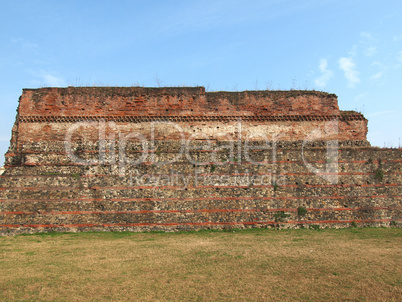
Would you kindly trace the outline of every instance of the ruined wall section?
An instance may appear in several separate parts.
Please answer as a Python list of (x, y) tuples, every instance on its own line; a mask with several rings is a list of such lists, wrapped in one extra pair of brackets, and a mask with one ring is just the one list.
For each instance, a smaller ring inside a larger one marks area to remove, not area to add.
[[(232, 157), (228, 149), (221, 148), (231, 142), (219, 141), (208, 147), (203, 141), (190, 152), (191, 160), (184, 155), (176, 157), (181, 146), (178, 141), (158, 141), (154, 149), (147, 152), (143, 162), (126, 166), (124, 172), (120, 176), (118, 150), (114, 150), (114, 163), (109, 149), (106, 155), (107, 161), (99, 164), (99, 145), (74, 143), (74, 154), (83, 159), (94, 160), (92, 164), (82, 164), (72, 161), (63, 153), (64, 145), (59, 143), (32, 143), (24, 146), (24, 151), (30, 151), (33, 157), (23, 165), (10, 166), (0, 178), (0, 234), (46, 231), (123, 230), (137, 231), (152, 230), (185, 230), (260, 227), (299, 228), (304, 227), (392, 226), (402, 224), (402, 190), (401, 186), (402, 150), (373, 148), (363, 142), (339, 142), (336, 163), (329, 159), (326, 141), (315, 142), (303, 147), (303, 142), (279, 142), (277, 146), (262, 150), (263, 142), (256, 142), (248, 157), (243, 153), (238, 158), (236, 151)], [(127, 147), (128, 155), (134, 161), (145, 154), (141, 145), (133, 143)], [(212, 150), (216, 150), (217, 161), (212, 159)], [(235, 143), (234, 151), (240, 147)], [(337, 167), (333, 173), (331, 167)]]
[[(338, 133), (328, 132), (327, 126), (329, 121), (311, 120), (313, 121), (277, 121), (273, 122), (238, 120), (233, 119), (225, 121), (221, 120), (184, 122), (182, 121), (158, 120), (131, 122), (109, 122), (97, 120), (81, 121), (79, 128), (71, 132), (74, 139), (93, 141), (99, 140), (99, 133), (100, 125), (104, 125), (105, 129), (105, 134), (107, 137), (114, 133), (116, 135), (127, 135), (132, 132), (140, 133), (149, 140), (152, 134), (155, 139), (182, 139), (182, 134), (185, 139), (195, 138), (204, 139), (218, 139), (235, 140), (239, 137), (252, 140), (261, 140), (265, 138), (269, 140), (278, 140), (294, 141), (307, 139), (313, 131), (320, 133), (320, 140), (360, 140), (365, 141), (365, 136), (360, 129), (360, 121), (338, 122)], [(64, 141), (69, 132), (78, 123), (66, 122), (20, 122), (18, 126), (19, 133), (18, 139), (21, 144), (24, 142), (47, 141)]]
[[(402, 224), (402, 188), (401, 184), (402, 150), (372, 148), (366, 138), (368, 121), (359, 113), (339, 110), (336, 95), (312, 91), (274, 91), (206, 92), (203, 87), (183, 88), (100, 87), (25, 89), (21, 97), (10, 147), (6, 155), (6, 171), (0, 178), (0, 234), (46, 231), (121, 230), (139, 231), (150, 230), (187, 230), (211, 228), (280, 227), (286, 228), (313, 227), (389, 226)], [(130, 137), (122, 147), (118, 143), (133, 134), (140, 134), (147, 144), (137, 137)], [(183, 144), (190, 148), (181, 153)], [(68, 149), (65, 141), (72, 141)]]
[[(336, 95), (313, 91), (255, 91), (233, 92), (205, 92), (204, 87), (184, 88), (101, 87), (60, 88), (24, 89), (19, 104), (17, 119), (14, 126), (9, 156), (13, 153), (18, 153), (18, 149), (26, 142), (43, 141), (63, 141), (69, 128), (78, 122), (88, 122), (87, 126), (81, 128), (81, 140), (98, 140), (98, 135), (95, 124), (100, 122), (115, 123), (115, 128), (122, 133), (138, 131), (145, 135), (150, 132), (150, 122), (164, 124), (171, 122), (181, 127), (186, 137), (197, 135), (211, 139), (222, 139), (222, 135), (228, 138), (238, 136), (247, 137), (251, 134), (255, 134), (257, 139), (261, 139), (262, 134), (269, 139), (276, 140), (296, 141), (305, 139), (315, 130), (319, 132), (322, 140), (366, 140), (367, 130), (367, 120), (359, 113), (351, 111), (339, 111)], [(177, 133), (168, 128), (157, 133), (158, 139), (178, 139)], [(337, 122), (337, 135), (331, 134), (325, 128), (330, 121)], [(242, 129), (237, 129), (240, 121)], [(90, 132), (91, 127), (95, 130)]]
[(67, 88), (56, 88), (24, 89), (20, 101), (19, 112), (20, 116), (250, 116), (309, 115), (324, 116), (340, 114), (336, 95), (322, 92), (310, 91), (254, 91), (232, 92), (205, 92), (204, 87), (165, 88), (117, 87), (69, 87)]

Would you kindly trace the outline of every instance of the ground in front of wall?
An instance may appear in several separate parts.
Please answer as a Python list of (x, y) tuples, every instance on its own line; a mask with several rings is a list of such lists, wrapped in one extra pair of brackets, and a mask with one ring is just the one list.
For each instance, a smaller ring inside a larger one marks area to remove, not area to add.
[(336, 230), (332, 229), (324, 230), (275, 230), (259, 229), (165, 233), (94, 233), (56, 233), (0, 237), (0, 301), (7, 301), (402, 301), (402, 228), (351, 228)]

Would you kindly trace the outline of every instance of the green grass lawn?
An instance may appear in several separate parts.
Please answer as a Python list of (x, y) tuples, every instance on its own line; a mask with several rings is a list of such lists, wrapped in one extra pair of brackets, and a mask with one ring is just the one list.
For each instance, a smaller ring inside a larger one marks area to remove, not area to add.
[(274, 230), (260, 229), (166, 233), (57, 233), (0, 237), (0, 301), (402, 301), (402, 229), (362, 228), (334, 230)]

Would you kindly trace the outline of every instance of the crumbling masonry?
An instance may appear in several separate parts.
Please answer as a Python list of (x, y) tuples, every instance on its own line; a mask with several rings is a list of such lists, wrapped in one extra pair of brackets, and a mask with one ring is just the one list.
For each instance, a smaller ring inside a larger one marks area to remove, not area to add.
[(6, 155), (5, 171), (0, 180), (0, 234), (46, 231), (111, 230), (143, 231), (148, 230), (187, 230), (213, 228), (278, 227), (294, 228), (299, 227), (396, 226), (401, 224), (401, 181), (402, 149), (372, 148), (367, 140), (367, 121), (361, 113), (339, 110), (336, 95), (313, 91), (274, 91), (206, 92), (203, 87), (181, 88), (103, 87), (69, 87), (58, 88), (24, 89), (20, 101), (9, 150)]

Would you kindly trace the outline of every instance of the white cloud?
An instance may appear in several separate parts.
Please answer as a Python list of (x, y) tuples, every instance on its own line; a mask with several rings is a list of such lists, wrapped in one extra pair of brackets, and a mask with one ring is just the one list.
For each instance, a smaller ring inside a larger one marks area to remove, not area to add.
[(19, 38), (15, 38), (11, 40), (12, 43), (16, 43), (21, 45), (21, 47), (27, 50), (33, 51), (34, 50), (38, 49), (39, 47), (38, 45), (27, 40)]
[(322, 75), (315, 79), (315, 84), (320, 87), (325, 87), (328, 83), (329, 80), (333, 77), (333, 73), (331, 70), (327, 69), (328, 65), (328, 63), (327, 59), (320, 59), (319, 69)]
[(376, 42), (376, 40), (371, 33), (363, 32), (361, 34), (362, 39), (363, 38), (360, 42), (364, 48), (363, 53), (365, 56), (370, 57), (374, 56), (377, 52), (377, 47), (375, 46)]
[(64, 80), (60, 77), (54, 75), (50, 73), (44, 72), (42, 74), (43, 79), (47, 85), (52, 86), (64, 86), (65, 84)]
[(402, 66), (402, 51), (399, 51), (396, 56), (395, 59), (396, 59), (396, 63), (392, 66), (392, 69), (397, 70), (401, 68)]
[(38, 70), (40, 71), (29, 71), (29, 74), (30, 73), (37, 78), (39, 78), (39, 80), (37, 80), (33, 81), (34, 84), (38, 86), (55, 87), (59, 87), (66, 86), (66, 83), (64, 79), (56, 74), (56, 73), (43, 70)]
[(395, 113), (395, 111), (391, 110), (387, 110), (389, 111), (382, 111), (370, 113), (365, 116), (367, 117), (372, 117), (386, 114)]
[(399, 36), (395, 36), (393, 37), (393, 41), (397, 42), (398, 41), (402, 41), (402, 35), (397, 35)]
[(354, 101), (357, 102), (361, 102), (365, 100), (367, 98), (368, 94), (367, 91), (366, 93), (362, 93), (358, 95), (355, 98), (354, 96)]
[(371, 65), (378, 70), (376, 73), (371, 76), (370, 75), (370, 80), (378, 82), (377, 80), (381, 79), (386, 72), (388, 68), (386, 65), (381, 62), (377, 61), (376, 61), (371, 64)]
[(379, 79), (383, 76), (384, 72), (383, 71), (379, 71), (381, 72), (378, 72), (370, 77), (371, 80), (375, 80)]
[(345, 78), (347, 79), (350, 87), (354, 87), (355, 85), (356, 84), (360, 82), (359, 74), (357, 70), (356, 69), (356, 64), (354, 63), (352, 58), (341, 57), (338, 62), (339, 63), (339, 67), (344, 73)]
[(377, 52), (377, 48), (374, 46), (369, 46), (364, 50), (364, 54), (368, 57), (371, 57), (375, 55)]
[(363, 32), (361, 34), (362, 37), (368, 39), (372, 39), (372, 34), (371, 33)]

